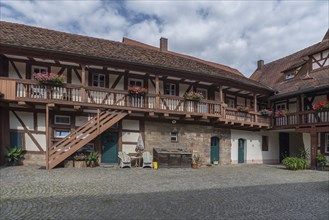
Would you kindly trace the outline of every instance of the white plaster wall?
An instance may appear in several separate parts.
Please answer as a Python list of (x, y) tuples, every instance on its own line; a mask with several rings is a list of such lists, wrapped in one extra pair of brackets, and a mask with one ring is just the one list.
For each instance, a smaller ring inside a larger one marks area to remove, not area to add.
[(122, 142), (135, 142), (137, 143), (138, 138), (140, 134), (139, 132), (122, 132)]
[[(148, 93), (152, 93), (155, 94), (155, 87), (151, 81), (152, 80), (148, 80)], [(155, 84), (155, 79), (154, 82)]]
[[(114, 83), (116, 80), (118, 76), (119, 75), (111, 74), (110, 73), (109, 80), (110, 80), (109, 87), (111, 88)], [(125, 89), (124, 88), (124, 77), (122, 77), (119, 82), (114, 89), (121, 90)]]
[[(279, 163), (279, 138), (277, 132), (264, 132), (266, 131), (258, 132), (251, 132), (247, 131), (231, 130), (231, 158), (232, 164), (238, 164), (238, 139), (245, 139), (245, 163)], [(262, 135), (269, 137), (269, 147), (268, 151), (262, 151)]]
[[(24, 80), (25, 78), (26, 80), (26, 64), (21, 62), (18, 62), (14, 61), (15, 66), (16, 66), (20, 73)], [(19, 79), (19, 77), (15, 70), (10, 62), (9, 63), (8, 75), (10, 77), (8, 78)]]
[(38, 131), (46, 131), (45, 122), (45, 113), (37, 113), (37, 124), (38, 122), (37, 127)]
[[(25, 134), (25, 142), (26, 150), (29, 151), (39, 151), (38, 147), (35, 144), (29, 136), (28, 134)], [(46, 150), (46, 135), (44, 134), (33, 134), (33, 136), (40, 145), (43, 150)]]
[(75, 125), (77, 126), (81, 126), (88, 122), (89, 121), (89, 117), (85, 116), (76, 116), (75, 121)]
[(128, 154), (131, 153), (136, 153), (135, 149), (136, 147), (136, 145), (130, 144), (123, 144), (122, 147), (122, 151)]
[(125, 130), (133, 130), (138, 131), (140, 129), (139, 124), (139, 120), (128, 120), (126, 119), (122, 121), (122, 129)]
[(179, 87), (179, 96), (183, 96), (187, 89), (188, 89), (189, 85), (187, 84), (180, 84)]
[[(33, 113), (27, 112), (20, 112), (16, 111), (16, 113), (19, 117), (24, 123), (29, 130), (34, 130), (33, 115)], [(14, 114), (10, 111), (9, 115), (10, 119), (10, 129), (23, 130), (24, 130), (23, 126), (20, 123)]]
[[(75, 71), (73, 69), (72, 71), (72, 75), (71, 73), (72, 78), (71, 79), (72, 81), (71, 82), (72, 84), (81, 85), (81, 83), (79, 79), (76, 75)], [(77, 70), (79, 73), (81, 77), (81, 70)]]
[(302, 134), (304, 147), (305, 149), (308, 154), (307, 153), (308, 158), (307, 158), (309, 163), (311, 163), (310, 152), (311, 154), (311, 137), (309, 133), (304, 133)]

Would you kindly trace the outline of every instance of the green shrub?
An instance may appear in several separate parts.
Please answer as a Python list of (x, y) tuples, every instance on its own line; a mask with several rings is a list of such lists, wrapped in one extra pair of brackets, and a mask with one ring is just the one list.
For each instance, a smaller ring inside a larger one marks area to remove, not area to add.
[(308, 163), (305, 158), (291, 157), (286, 157), (282, 162), (282, 163), (286, 168), (290, 170), (294, 170), (307, 169), (308, 167)]
[(26, 150), (21, 149), (23, 148), (15, 147), (10, 147), (5, 150), (5, 156), (10, 164), (15, 165), (21, 161), (19, 160), (23, 160), (24, 158), (25, 153), (26, 155)]

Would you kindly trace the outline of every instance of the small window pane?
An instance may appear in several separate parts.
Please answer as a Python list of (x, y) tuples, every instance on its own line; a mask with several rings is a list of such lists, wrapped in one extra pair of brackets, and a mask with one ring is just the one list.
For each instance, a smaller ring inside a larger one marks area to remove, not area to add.
[(70, 131), (66, 130), (55, 130), (54, 133), (54, 137), (57, 138), (64, 138), (70, 134)]
[(177, 142), (178, 141), (177, 132), (171, 132), (171, 141), (173, 142)]
[(55, 115), (55, 124), (59, 124), (70, 125), (70, 116), (65, 116)]

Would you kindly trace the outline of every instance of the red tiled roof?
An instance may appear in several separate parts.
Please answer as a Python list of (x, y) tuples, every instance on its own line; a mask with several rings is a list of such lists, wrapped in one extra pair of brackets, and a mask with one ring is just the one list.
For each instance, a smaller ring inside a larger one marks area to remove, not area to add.
[[(191, 56), (174, 52), (172, 51), (167, 51), (165, 52), (179, 57), (183, 57), (189, 59), (212, 66), (221, 70), (224, 70), (233, 73), (243, 76), (243, 74), (239, 71), (238, 70), (225, 65), (220, 64), (204, 60)], [(160, 48), (155, 47), (144, 43), (140, 42), (124, 37), (122, 41), (122, 43), (126, 44), (131, 45), (139, 46), (144, 48), (153, 50), (160, 51)]]
[[(329, 67), (326, 67), (313, 71), (307, 75), (307, 64), (306, 60), (308, 56), (324, 50), (329, 49), (329, 38), (325, 38), (320, 42), (318, 43), (299, 51), (290, 55), (269, 63), (264, 65), (263, 69), (255, 71), (250, 78), (257, 81), (269, 86), (273, 88), (279, 92), (279, 94), (286, 94), (298, 91), (302, 91), (311, 88), (315, 89), (324, 87), (329, 86)], [(300, 71), (294, 78), (289, 80), (285, 80), (285, 74), (282, 72), (286, 71), (291, 70), (298, 67), (304, 68), (304, 71)]]
[(220, 79), (225, 79), (249, 86), (253, 86), (256, 88), (271, 91), (267, 86), (245, 77), (227, 70), (229, 69), (215, 67), (206, 63), (189, 59), (184, 56), (179, 56), (169, 53), (146, 49), (140, 46), (124, 44), (124, 43), (80, 35), (67, 33), (41, 28), (19, 24), (0, 21), (0, 47), (17, 47), (32, 50), (41, 50), (65, 54), (69, 54), (76, 57), (83, 56), (93, 59), (106, 59), (110, 61), (124, 62), (156, 68), (164, 68), (187, 72), (195, 74), (214, 77)]

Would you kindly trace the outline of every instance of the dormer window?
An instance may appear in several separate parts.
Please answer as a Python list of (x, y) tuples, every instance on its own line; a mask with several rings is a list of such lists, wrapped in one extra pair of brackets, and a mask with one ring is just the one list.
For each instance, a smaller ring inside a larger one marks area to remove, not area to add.
[(294, 72), (288, 72), (290, 73), (286, 73), (286, 80), (289, 80), (295, 77), (295, 76)]

